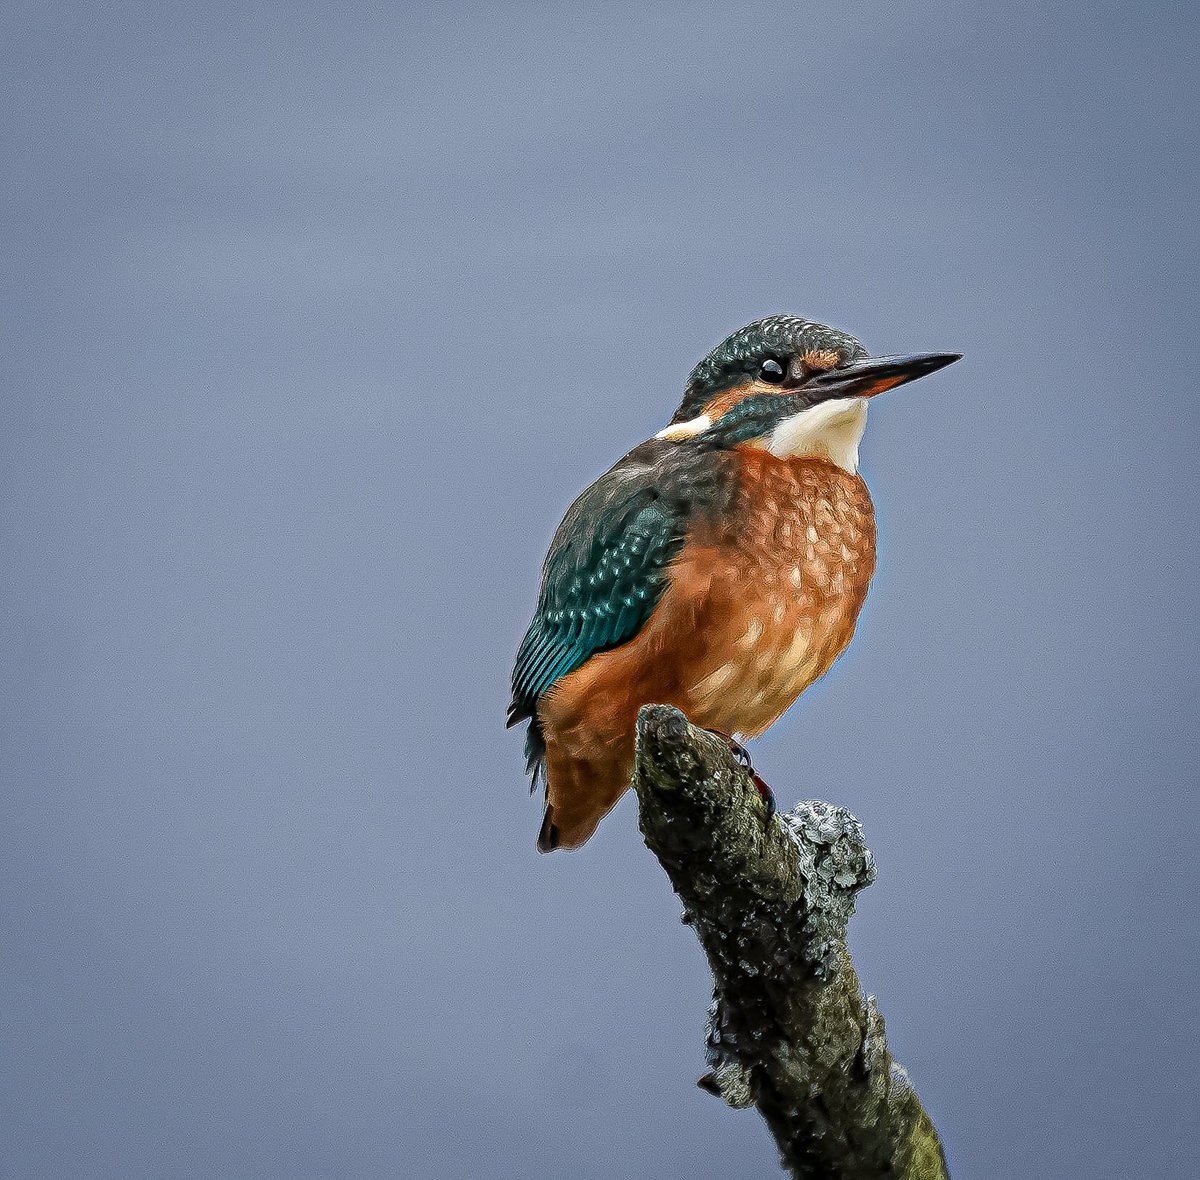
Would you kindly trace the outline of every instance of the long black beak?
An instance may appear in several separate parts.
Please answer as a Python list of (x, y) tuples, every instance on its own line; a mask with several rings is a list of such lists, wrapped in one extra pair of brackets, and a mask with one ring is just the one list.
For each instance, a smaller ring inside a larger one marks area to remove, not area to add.
[(821, 400), (837, 398), (871, 397), (941, 369), (961, 358), (961, 354), (922, 353), (913, 355), (870, 358), (845, 367), (826, 371), (805, 382), (805, 388), (820, 393)]

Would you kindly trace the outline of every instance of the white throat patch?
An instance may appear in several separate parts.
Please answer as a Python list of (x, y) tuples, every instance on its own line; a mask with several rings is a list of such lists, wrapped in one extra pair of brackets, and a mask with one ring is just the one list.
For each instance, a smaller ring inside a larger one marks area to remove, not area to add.
[(785, 419), (777, 425), (771, 434), (756, 444), (779, 458), (787, 458), (811, 455), (824, 457), (851, 474), (857, 471), (859, 445), (865, 430), (867, 414), (867, 398), (851, 398), (825, 401)]

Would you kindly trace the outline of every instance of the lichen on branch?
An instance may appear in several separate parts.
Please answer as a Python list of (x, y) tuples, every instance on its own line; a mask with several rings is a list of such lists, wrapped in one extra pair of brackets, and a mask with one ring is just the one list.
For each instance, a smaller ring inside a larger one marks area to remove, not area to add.
[(707, 1052), (710, 1070), (699, 1084), (737, 1107), (757, 1105), (776, 1139), (784, 1166), (799, 1178), (944, 1180), (948, 1175), (939, 1137), (902, 1068), (890, 1057), (883, 1022), (872, 997), (864, 998), (845, 943), (857, 892), (875, 879), (874, 862), (857, 820), (845, 809), (823, 802), (800, 803), (792, 812), (770, 817), (749, 775), (719, 736), (694, 728), (676, 708), (651, 704), (639, 712), (635, 780), (643, 837), (665, 869), (706, 952), (714, 976), (714, 999), (708, 1021)]

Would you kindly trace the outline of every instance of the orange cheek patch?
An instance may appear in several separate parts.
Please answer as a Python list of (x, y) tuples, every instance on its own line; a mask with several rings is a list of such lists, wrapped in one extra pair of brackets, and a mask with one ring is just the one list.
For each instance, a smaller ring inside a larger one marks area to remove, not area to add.
[(744, 385), (728, 390), (717, 396), (704, 407), (702, 413), (715, 422), (735, 406), (752, 394), (756, 390), (750, 385)]
[(825, 371), (836, 367), (840, 358), (838, 352), (831, 350), (811, 350), (801, 355), (801, 361), (805, 368), (814, 371)]
[(789, 389), (782, 389), (777, 386), (761, 382), (752, 382), (728, 390), (719, 395), (706, 404), (702, 412), (715, 422), (737, 405), (752, 395), (767, 394), (782, 396), (788, 395), (793, 391)]

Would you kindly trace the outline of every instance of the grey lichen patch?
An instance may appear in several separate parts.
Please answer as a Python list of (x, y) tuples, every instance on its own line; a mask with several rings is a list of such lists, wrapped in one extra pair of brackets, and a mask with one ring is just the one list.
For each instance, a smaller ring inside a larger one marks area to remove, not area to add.
[(937, 1134), (902, 1069), (890, 1058), (883, 1022), (872, 998), (864, 999), (846, 947), (846, 931), (857, 893), (875, 879), (875, 864), (857, 820), (845, 809), (823, 802), (800, 803), (791, 813), (769, 818), (752, 782), (720, 738), (691, 726), (678, 709), (647, 705), (639, 714), (635, 782), (643, 836), (667, 872), (708, 957), (716, 986), (705, 1039), (709, 1071), (699, 1084), (734, 1106), (757, 1105), (778, 1142), (785, 1167), (799, 1177), (897, 1177), (941, 1180), (947, 1175)]
[(855, 817), (844, 808), (818, 801), (800, 802), (791, 812), (779, 816), (780, 825), (789, 836), (795, 848), (800, 874), (804, 881), (803, 902), (805, 938), (802, 953), (820, 979), (828, 978), (835, 970), (838, 951), (845, 941), (846, 928), (853, 911), (857, 892), (875, 880), (874, 860), (864, 841), (861, 826)]
[[(883, 1019), (878, 1009), (876, 999), (872, 994), (865, 997), (864, 1010), (865, 1024), (858, 1062), (859, 1068), (863, 1076), (869, 1078), (880, 1075), (880, 1065), (886, 1066), (890, 1060), (887, 1053), (886, 1037)], [(884, 1073), (883, 1082), (886, 1086), (886, 1074)]]

